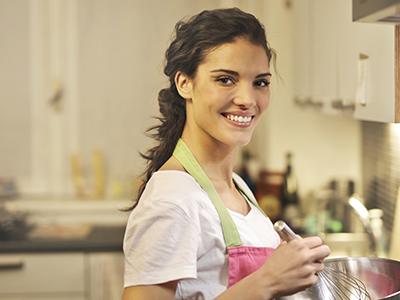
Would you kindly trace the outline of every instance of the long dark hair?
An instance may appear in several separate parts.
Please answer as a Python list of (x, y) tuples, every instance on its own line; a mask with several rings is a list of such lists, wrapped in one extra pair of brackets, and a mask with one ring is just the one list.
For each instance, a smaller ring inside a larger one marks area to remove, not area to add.
[(261, 45), (265, 49), (269, 62), (275, 56), (275, 52), (269, 47), (263, 25), (252, 15), (244, 12), (237, 8), (206, 10), (192, 17), (187, 21), (180, 21), (176, 24), (174, 37), (165, 55), (166, 63), (164, 70), (165, 75), (169, 77), (169, 87), (161, 90), (158, 95), (159, 109), (161, 116), (157, 117), (160, 123), (148, 129), (147, 134), (159, 143), (141, 156), (148, 162), (144, 175), (143, 183), (139, 187), (137, 199), (132, 209), (136, 206), (152, 174), (160, 168), (172, 155), (176, 145), (182, 134), (186, 120), (186, 100), (180, 96), (175, 85), (175, 76), (178, 71), (193, 79), (199, 66), (210, 51), (223, 44), (232, 42), (238, 38), (245, 38), (256, 45)]

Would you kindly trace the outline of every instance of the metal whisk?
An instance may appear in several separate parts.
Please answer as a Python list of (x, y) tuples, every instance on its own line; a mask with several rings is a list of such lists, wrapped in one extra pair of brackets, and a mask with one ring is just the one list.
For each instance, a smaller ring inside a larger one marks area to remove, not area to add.
[[(357, 278), (346, 273), (331, 267), (325, 266), (324, 270), (318, 273), (319, 279), (315, 286), (318, 289), (322, 299), (338, 299), (361, 300), (372, 300), (372, 299), (362, 281)], [(274, 224), (274, 228), (283, 240), (287, 242), (298, 238), (287, 224), (282, 221), (278, 221)]]

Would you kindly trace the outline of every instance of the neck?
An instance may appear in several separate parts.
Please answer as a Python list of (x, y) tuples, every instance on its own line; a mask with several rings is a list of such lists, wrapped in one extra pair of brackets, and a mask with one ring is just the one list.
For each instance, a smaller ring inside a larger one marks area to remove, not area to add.
[(223, 144), (213, 139), (207, 139), (200, 141), (193, 139), (191, 135), (185, 133), (185, 130), (182, 135), (182, 139), (189, 148), (204, 171), (211, 181), (216, 182), (225, 182), (229, 185), (233, 185), (232, 176), (234, 161), (237, 147)]

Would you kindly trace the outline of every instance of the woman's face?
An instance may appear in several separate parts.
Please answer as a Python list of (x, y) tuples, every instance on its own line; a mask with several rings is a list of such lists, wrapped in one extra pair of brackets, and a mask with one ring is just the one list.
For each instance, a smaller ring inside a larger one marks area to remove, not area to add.
[(188, 81), (187, 88), (188, 92), (187, 101), (187, 122), (186, 126), (192, 136), (204, 142), (208, 139), (232, 146), (245, 146), (250, 140), (254, 129), (259, 120), (268, 107), (270, 100), (270, 83), (271, 77), (268, 58), (263, 47), (254, 44), (245, 39), (238, 39), (231, 43), (221, 45), (207, 55), (205, 61), (199, 65), (195, 78)]

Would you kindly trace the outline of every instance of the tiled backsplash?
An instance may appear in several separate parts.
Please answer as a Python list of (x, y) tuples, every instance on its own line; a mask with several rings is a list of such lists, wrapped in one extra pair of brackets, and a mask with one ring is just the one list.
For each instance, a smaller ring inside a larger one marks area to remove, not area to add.
[(398, 190), (400, 183), (400, 124), (391, 124), (371, 122), (362, 122), (362, 162), (363, 184), (363, 194), (365, 198), (365, 204), (368, 209), (377, 208), (382, 209), (384, 213), (383, 218), (384, 226), (388, 233), (392, 232), (397, 195)]

